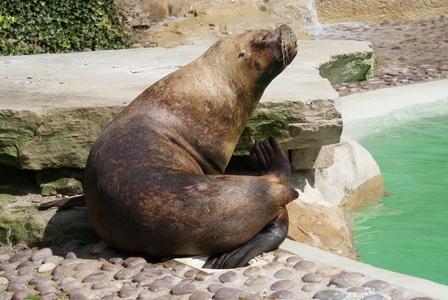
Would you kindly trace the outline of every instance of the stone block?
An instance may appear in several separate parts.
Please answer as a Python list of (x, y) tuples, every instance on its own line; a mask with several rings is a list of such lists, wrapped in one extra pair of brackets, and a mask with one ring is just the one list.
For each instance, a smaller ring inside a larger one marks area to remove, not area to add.
[[(84, 168), (91, 145), (104, 127), (129, 103), (151, 84), (201, 55), (210, 46), (206, 45), (190, 45), (172, 49), (148, 48), (92, 52), (5, 57), (1, 59), (0, 104), (0, 164), (28, 170), (38, 170), (54, 168)], [(273, 134), (285, 150), (319, 147), (338, 142), (342, 131), (342, 120), (338, 95), (327, 80), (319, 75), (318, 67), (338, 56), (353, 52), (372, 52), (368, 42), (346, 41), (319, 41), (299, 40), (299, 55), (268, 87), (242, 134), (235, 151), (235, 155), (246, 155), (254, 140), (262, 140), (269, 134)]]
[(293, 171), (300, 170), (321, 169), (330, 167), (334, 163), (334, 159), (335, 145), (326, 145), (328, 146), (304, 148), (302, 149), (291, 150), (290, 158), (291, 166)]

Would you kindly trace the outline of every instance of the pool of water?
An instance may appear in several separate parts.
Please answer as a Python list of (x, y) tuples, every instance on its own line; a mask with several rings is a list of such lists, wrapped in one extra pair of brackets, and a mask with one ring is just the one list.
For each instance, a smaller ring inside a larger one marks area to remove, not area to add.
[(355, 245), (362, 261), (378, 267), (427, 279), (443, 284), (448, 285), (448, 112), (442, 110), (448, 107), (445, 102), (444, 108), (431, 107), (435, 116), (426, 116), (417, 109), (409, 112), (412, 118), (399, 118), (401, 122), (377, 122), (377, 126), (369, 127), (371, 133), (357, 139), (372, 155), (380, 167), (386, 188), (391, 195), (381, 199), (381, 203), (367, 207), (357, 214), (354, 221), (355, 235)]

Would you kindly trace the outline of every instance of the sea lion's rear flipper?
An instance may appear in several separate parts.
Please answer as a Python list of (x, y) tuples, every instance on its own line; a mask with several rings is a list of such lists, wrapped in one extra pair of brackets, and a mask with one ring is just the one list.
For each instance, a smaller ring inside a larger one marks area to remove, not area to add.
[(224, 253), (211, 255), (202, 268), (224, 269), (242, 267), (246, 266), (252, 258), (264, 252), (277, 249), (287, 236), (288, 226), (288, 215), (285, 207), (278, 214), (275, 219), (263, 228), (263, 230), (248, 242), (237, 248), (228, 252)]
[(60, 210), (65, 210), (77, 206), (75, 207), (82, 206), (86, 206), (85, 198), (84, 195), (77, 195), (79, 196), (70, 197), (62, 199), (55, 200), (43, 203), (39, 206), (38, 210), (43, 211), (41, 210), (46, 210), (50, 208), (56, 207)]
[[(225, 253), (211, 255), (203, 267), (206, 268), (232, 268), (245, 266), (254, 257), (264, 252), (277, 249), (287, 236), (288, 226), (288, 214), (285, 207), (280, 207), (278, 213), (274, 219), (270, 222), (254, 237), (251, 240), (235, 249)], [(271, 135), (262, 142), (256, 142), (249, 153), (253, 164), (258, 170), (260, 174), (270, 182), (278, 183), (284, 185), (289, 177), (291, 170), (289, 160), (275, 138)], [(289, 188), (290, 195), (287, 202), (297, 198), (298, 194), (295, 190)]]

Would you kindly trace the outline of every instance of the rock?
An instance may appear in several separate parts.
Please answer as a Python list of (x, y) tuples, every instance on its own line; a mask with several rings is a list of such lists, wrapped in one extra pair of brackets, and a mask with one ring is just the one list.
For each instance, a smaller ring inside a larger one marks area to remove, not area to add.
[(83, 172), (79, 170), (67, 169), (60, 169), (56, 170), (52, 169), (53, 170), (42, 170), (37, 173), (37, 183), (41, 190), (41, 194), (45, 196), (52, 195), (62, 194), (67, 195), (78, 195), (83, 193), (82, 180), (83, 182)]
[(344, 214), (355, 209), (364, 202), (375, 201), (385, 194), (384, 183), (378, 166), (370, 154), (360, 145), (355, 141), (343, 135), (340, 143), (336, 145), (334, 155), (334, 164), (327, 168), (310, 171), (297, 171), (292, 173), (288, 184), (299, 191), (299, 201), (295, 201), (287, 205), (290, 223), (288, 234), (294, 239), (337, 254), (353, 258), (356, 256), (350, 232)]
[(43, 248), (41, 249), (32, 255), (31, 260), (32, 261), (34, 262), (35, 261), (43, 260), (52, 256), (53, 254), (52, 250), (49, 248)]
[(308, 261), (302, 260), (304, 261), (299, 261), (298, 263), (294, 265), (294, 269), (305, 271), (313, 272), (317, 269), (317, 265), (314, 263), (310, 261)]
[(328, 300), (341, 300), (345, 298), (346, 298), (347, 295), (346, 294), (336, 290), (324, 290), (317, 293), (313, 296), (313, 299)]
[[(367, 80), (375, 76), (378, 70), (378, 65), (377, 58), (372, 49), (369, 51), (348, 53), (343, 55), (334, 57), (328, 62), (320, 66), (319, 70), (321, 76), (328, 79), (333, 84), (348, 82), (353, 82)], [(369, 48), (372, 48), (371, 44)]]
[(321, 169), (330, 167), (334, 162), (334, 145), (328, 145), (326, 146), (318, 147), (302, 148), (304, 149), (291, 150), (290, 160), (292, 169), (293, 171), (300, 170), (304, 170)]
[(286, 280), (281, 280), (276, 282), (270, 286), (270, 289), (274, 291), (285, 290), (287, 290), (293, 288), (296, 284), (297, 283), (291, 280), (285, 279)]
[(219, 276), (219, 281), (223, 283), (230, 282), (232, 282), (238, 279), (238, 275), (233, 271), (229, 271)]
[(53, 263), (45, 263), (47, 264), (42, 264), (42, 265), (38, 267), (38, 273), (42, 273), (46, 272), (53, 271), (53, 269), (57, 266)]
[(213, 299), (218, 300), (230, 299), (237, 298), (242, 294), (243, 294), (244, 291), (237, 289), (227, 287), (223, 287), (216, 291), (213, 297)]

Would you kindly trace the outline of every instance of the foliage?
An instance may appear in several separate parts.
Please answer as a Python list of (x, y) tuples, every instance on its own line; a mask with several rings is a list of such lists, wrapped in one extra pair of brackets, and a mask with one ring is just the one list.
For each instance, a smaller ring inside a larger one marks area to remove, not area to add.
[(90, 51), (105, 49), (117, 49), (129, 47), (128, 35), (123, 22), (112, 0), (61, 0), (57, 1), (49, 0), (2, 0), (0, 4), (0, 54), (5, 55), (70, 52), (77, 51)]

